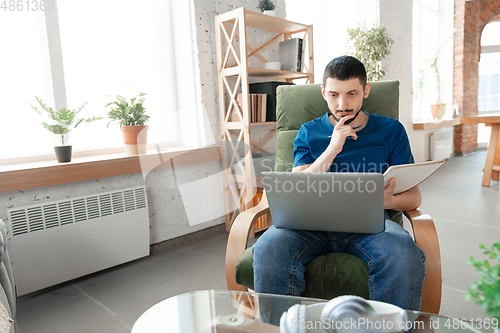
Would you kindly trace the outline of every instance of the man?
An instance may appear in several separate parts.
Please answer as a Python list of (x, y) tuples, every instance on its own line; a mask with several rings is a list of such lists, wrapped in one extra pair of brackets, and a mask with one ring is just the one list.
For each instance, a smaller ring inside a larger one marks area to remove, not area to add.
[[(344, 252), (358, 256), (368, 264), (369, 270), (368, 287), (371, 299), (391, 303), (407, 310), (420, 310), (423, 282), (425, 275), (424, 254), (402, 226), (392, 221), (386, 216), (385, 231), (378, 234), (361, 234), (290, 230), (271, 227), (258, 239), (252, 250), (254, 261), (254, 286), (256, 292), (300, 296), (305, 288), (305, 265), (318, 256), (333, 252)], [(364, 65), (355, 57), (343, 56), (334, 59), (326, 66), (321, 90), (330, 112), (301, 126), (294, 143), (294, 167), (292, 172), (358, 172), (363, 171), (383, 173), (390, 165), (414, 163), (408, 139), (403, 126), (396, 119), (364, 113), (362, 109), (363, 99), (369, 96), (371, 86), (367, 81)], [(395, 177), (384, 190), (384, 208), (402, 211), (417, 208), (421, 202), (421, 195), (418, 186), (394, 196)], [(363, 208), (363, 202), (358, 202), (359, 208)]]

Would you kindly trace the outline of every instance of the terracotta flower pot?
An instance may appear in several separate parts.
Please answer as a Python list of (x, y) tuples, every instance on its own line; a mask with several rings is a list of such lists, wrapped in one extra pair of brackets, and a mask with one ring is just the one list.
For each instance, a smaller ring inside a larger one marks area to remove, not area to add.
[(430, 105), (431, 109), (431, 113), (432, 117), (434, 120), (437, 119), (439, 113), (440, 105), (438, 104), (433, 104), (435, 105)]
[(130, 156), (135, 155), (142, 154), (146, 153), (147, 147), (147, 135), (148, 125), (139, 125), (137, 126), (125, 126), (121, 127), (121, 129), (123, 136), (126, 154)]

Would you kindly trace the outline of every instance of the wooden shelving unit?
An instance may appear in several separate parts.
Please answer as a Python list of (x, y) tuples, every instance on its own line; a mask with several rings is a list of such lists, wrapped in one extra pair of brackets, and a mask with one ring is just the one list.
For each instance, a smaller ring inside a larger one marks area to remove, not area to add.
[[(252, 155), (258, 151), (268, 152), (262, 146), (276, 134), (275, 122), (255, 123), (250, 123), (249, 77), (261, 77), (267, 79), (285, 80), (287, 83), (297, 79), (306, 79), (306, 83), (313, 83), (314, 64), (313, 53), (312, 25), (305, 25), (247, 10), (243, 8), (239, 8), (232, 11), (219, 15), (215, 19), (218, 83), (221, 143), (221, 155), (223, 171), (223, 184), (226, 212), (225, 219), (226, 231), (229, 231), (235, 218), (242, 210), (242, 198), (249, 198), (245, 204), (245, 209), (252, 208), (257, 190), (256, 185), (256, 178), (253, 171)], [(296, 72), (249, 67), (248, 62), (249, 57), (257, 57), (261, 59), (263, 64), (268, 61), (258, 52), (267, 47), (271, 47), (271, 43), (292, 38), (293, 35), (307, 40), (307, 52), (304, 57), (302, 72)], [(271, 39), (257, 47), (250, 46), (247, 40), (247, 27), (255, 28), (276, 33)], [(250, 128), (257, 126), (267, 126), (272, 127), (268, 136), (258, 143), (252, 141)], [(231, 121), (231, 113), (237, 113), (243, 121)], [(241, 108), (237, 101), (237, 96), (240, 92), (243, 96)], [(242, 176), (235, 173), (235, 166), (244, 171)], [(252, 233), (259, 231), (254, 229)]]

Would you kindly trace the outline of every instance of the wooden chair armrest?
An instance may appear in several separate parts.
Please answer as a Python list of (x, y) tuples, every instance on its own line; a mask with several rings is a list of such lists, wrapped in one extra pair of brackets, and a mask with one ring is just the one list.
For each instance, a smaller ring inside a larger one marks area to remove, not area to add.
[(257, 218), (269, 212), (269, 207), (265, 190), (258, 205), (248, 209), (242, 212), (237, 216), (232, 225), (229, 233), (226, 254), (226, 278), (228, 290), (243, 291), (247, 291), (246, 287), (236, 283), (234, 274), (235, 272), (235, 267), (241, 257), (247, 246), (249, 232)]
[(432, 218), (428, 215), (424, 213), (419, 209), (403, 212), (411, 223), (416, 244), (425, 254), (426, 258), (425, 263), (426, 271), (426, 275), (424, 280), (422, 304), (421, 311), (430, 313), (439, 314), (442, 291), (442, 282), (441, 261), (438, 236)]

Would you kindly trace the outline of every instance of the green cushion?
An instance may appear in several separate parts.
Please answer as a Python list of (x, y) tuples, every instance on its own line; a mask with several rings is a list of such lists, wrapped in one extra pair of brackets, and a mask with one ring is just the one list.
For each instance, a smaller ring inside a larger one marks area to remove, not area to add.
[[(277, 132), (276, 137), (276, 146), (275, 167), (275, 171), (280, 172), (290, 172), (293, 167), (293, 153), (294, 141), (297, 134), (299, 130), (289, 130), (285, 131), (283, 130)], [(290, 151), (292, 152), (292, 156), (290, 158)]]
[(307, 265), (305, 274), (306, 284), (306, 288), (302, 295), (308, 297), (330, 299), (343, 295), (354, 295), (369, 299), (368, 281), (369, 275), (369, 270), (368, 266), (363, 260), (356, 256), (344, 253), (328, 253), (330, 254), (320, 256), (316, 258)]
[[(367, 299), (369, 298), (368, 283), (368, 266), (363, 260), (353, 255), (342, 253), (331, 253), (316, 258), (307, 265), (305, 274), (306, 284), (306, 288), (302, 296), (316, 298), (331, 299), (341, 295), (356, 295)], [(254, 290), (253, 259), (251, 251), (251, 246), (245, 250), (236, 267), (235, 272), (235, 276), (236, 282), (249, 288)]]
[(251, 251), (252, 247), (248, 247), (240, 258), (235, 268), (235, 281), (239, 284), (248, 287), (246, 288), (254, 289), (254, 284), (253, 261), (253, 257)]

